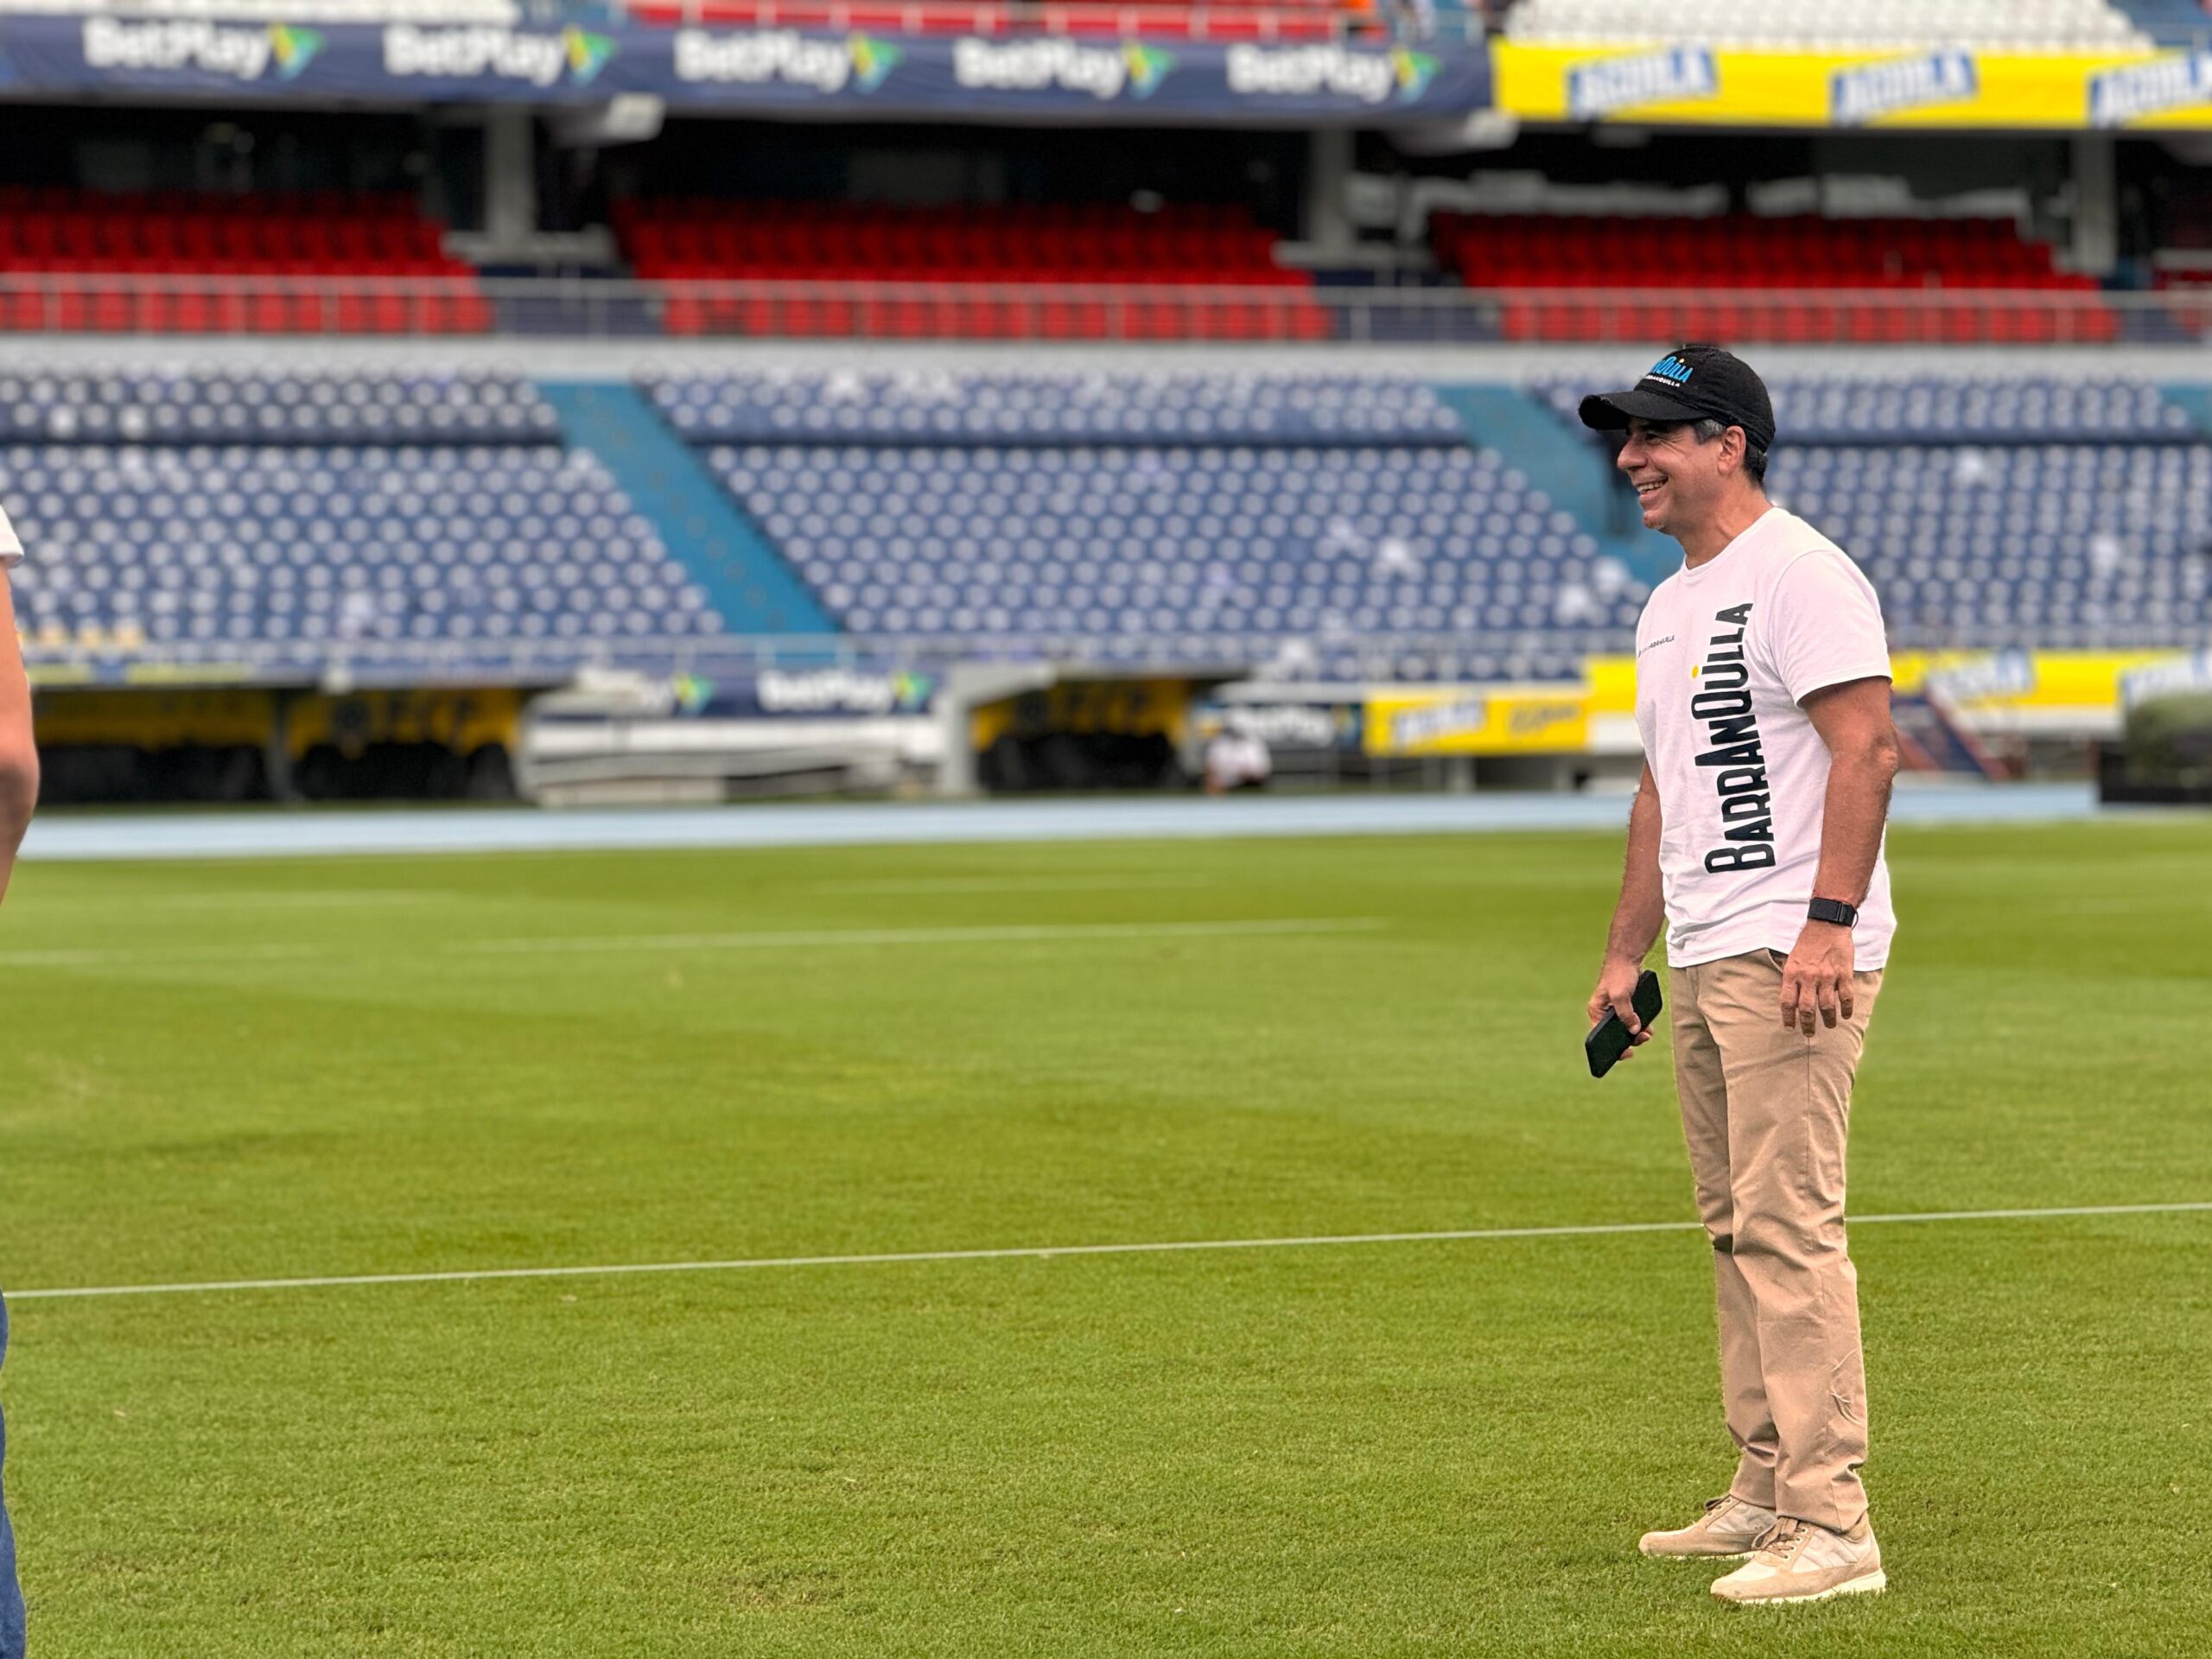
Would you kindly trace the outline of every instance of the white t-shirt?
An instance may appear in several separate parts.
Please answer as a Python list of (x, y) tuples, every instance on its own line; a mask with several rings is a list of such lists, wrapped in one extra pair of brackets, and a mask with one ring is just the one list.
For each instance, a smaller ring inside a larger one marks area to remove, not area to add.
[(0, 570), (11, 569), (21, 563), (23, 556), (22, 547), (3, 508), (0, 508)]
[[(1701, 567), (1681, 569), (1656, 588), (1638, 621), (1637, 719), (1663, 814), (1661, 851), (1670, 963), (1686, 966), (1766, 949), (1789, 950), (1798, 938), (1816, 877), (1830, 756), (1801, 700), (1823, 687), (1891, 673), (1878, 598), (1870, 582), (1846, 555), (1801, 518), (1775, 507)], [(1853, 935), (1857, 969), (1884, 967), (1895, 927), (1885, 855), (1878, 856)]]

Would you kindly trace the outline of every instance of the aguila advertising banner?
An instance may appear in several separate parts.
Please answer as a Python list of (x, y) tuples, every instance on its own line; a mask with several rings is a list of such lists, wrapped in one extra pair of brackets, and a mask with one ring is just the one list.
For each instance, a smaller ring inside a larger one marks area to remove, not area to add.
[(640, 94), (693, 111), (1033, 117), (1113, 122), (1336, 122), (1369, 125), (1465, 114), (1489, 104), (1490, 59), (1483, 45), (1403, 47), (1332, 42), (1283, 44), (1077, 40), (1055, 36), (917, 36), (763, 29), (530, 27), (257, 23), (196, 18), (11, 16), (0, 24), (0, 93), (144, 93), (214, 99), (391, 103), (514, 101), (573, 106)]
[(1700, 45), (1554, 45), (1500, 41), (1494, 48), (1494, 94), (1497, 109), (1529, 121), (1802, 129), (2177, 130), (2212, 128), (2212, 52), (2122, 52), (2098, 54), (1986, 53), (1955, 49), (1834, 53), (1737, 52)]
[(1372, 756), (1491, 755), (1584, 752), (1588, 747), (1592, 697), (1583, 686), (1565, 686), (1550, 690), (1520, 688), (1452, 687), (1370, 691), (1365, 705), (1364, 751)]

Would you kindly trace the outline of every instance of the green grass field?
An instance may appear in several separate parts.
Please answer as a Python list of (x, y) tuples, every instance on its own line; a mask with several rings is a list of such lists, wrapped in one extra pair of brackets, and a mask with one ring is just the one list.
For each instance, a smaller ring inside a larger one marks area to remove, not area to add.
[[(1633, 1541), (1724, 1485), (1707, 1249), (1695, 1231), (16, 1300), (7, 1467), (39, 1656), (645, 1655), (2202, 1655), (2212, 1643), (2212, 1213), (1865, 1225), (1858, 1230), (1876, 1441), (1868, 1477), (1893, 1589), (1882, 1598), (1800, 1610), (1726, 1610), (1705, 1594), (1716, 1569), (1641, 1560)], [(1580, 1014), (1616, 880), (1612, 836), (1496, 837), (25, 868), (0, 923), (11, 1052), (1, 1109), (7, 1283), (16, 1290), (249, 1278), (1688, 1219), (1689, 1185), (1661, 1049), (1599, 1085), (1580, 1069)], [(1904, 926), (1859, 1081), (1853, 1205), (1860, 1213), (2212, 1199), (2212, 823), (2197, 817), (2060, 829), (1899, 831), (1891, 851)]]

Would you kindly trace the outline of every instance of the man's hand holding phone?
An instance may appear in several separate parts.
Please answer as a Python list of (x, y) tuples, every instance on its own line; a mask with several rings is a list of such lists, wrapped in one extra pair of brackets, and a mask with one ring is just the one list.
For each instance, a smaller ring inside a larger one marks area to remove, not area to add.
[(1586, 1008), (1592, 1028), (1585, 1042), (1592, 1075), (1601, 1078), (1616, 1061), (1631, 1058), (1634, 1048), (1651, 1040), (1650, 1021), (1660, 1012), (1661, 1001), (1656, 976), (1643, 970), (1638, 962), (1619, 957), (1607, 958)]

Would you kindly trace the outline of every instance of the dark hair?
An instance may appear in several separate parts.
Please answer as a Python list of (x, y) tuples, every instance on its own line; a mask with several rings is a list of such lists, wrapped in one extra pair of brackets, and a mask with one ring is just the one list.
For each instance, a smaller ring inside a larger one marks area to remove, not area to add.
[[(1768, 453), (1751, 442), (1747, 433), (1743, 469), (1751, 483), (1763, 488), (1768, 463)], [(1713, 442), (1724, 435), (1730, 423), (1711, 417), (1702, 417), (1692, 423), (1692, 430), (1700, 443)]]

